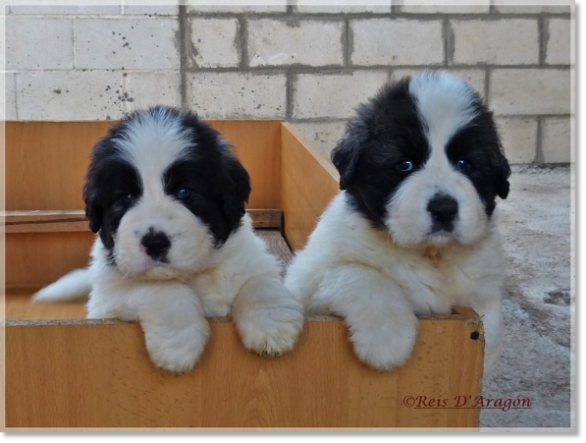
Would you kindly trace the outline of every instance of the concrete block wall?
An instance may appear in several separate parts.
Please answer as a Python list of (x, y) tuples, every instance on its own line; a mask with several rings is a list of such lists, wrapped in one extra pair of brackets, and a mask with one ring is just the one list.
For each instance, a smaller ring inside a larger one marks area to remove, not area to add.
[(573, 113), (571, 88), (574, 65), (571, 43), (573, 22), (571, 1), (523, 1), (487, 0), (469, 1), (379, 0), (363, 1), (271, 1), (269, 5), (246, 6), (246, 0), (225, 6), (167, 0), (107, 0), (100, 6), (71, 1), (69, 6), (33, 6), (30, 1), (12, 0), (4, 9), (6, 32), (6, 120), (116, 120), (131, 110), (160, 103), (189, 108), (210, 119), (284, 119), (293, 123), (313, 146), (327, 156), (343, 133), (346, 121), (355, 107), (388, 81), (398, 79), (420, 69), (446, 69), (464, 78), (477, 90), (495, 114), (508, 158), (513, 163), (566, 163), (570, 161), (570, 132)]

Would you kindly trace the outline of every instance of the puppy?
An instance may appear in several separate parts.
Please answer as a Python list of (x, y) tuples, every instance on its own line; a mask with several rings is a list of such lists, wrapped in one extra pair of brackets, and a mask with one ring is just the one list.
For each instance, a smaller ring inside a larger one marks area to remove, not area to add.
[(280, 282), (280, 268), (276, 259), (267, 252), (264, 242), (253, 233), (250, 217), (244, 211), (250, 192), (249, 175), (231, 151), (231, 146), (215, 130), (192, 113), (182, 113), (170, 108), (160, 107), (133, 114), (118, 124), (94, 147), (84, 189), (84, 199), (91, 230), (98, 234), (91, 252), (92, 260), (88, 270), (75, 271), (37, 293), (34, 301), (68, 300), (89, 294), (88, 318), (116, 318), (129, 321), (139, 321), (145, 333), (146, 346), (153, 362), (166, 371), (179, 374), (191, 370), (202, 352), (211, 332), (205, 316), (232, 316), (246, 348), (265, 356), (277, 356), (292, 349), (303, 325), (303, 307)]
[(501, 305), (505, 265), (501, 238), (493, 215), (496, 197), (506, 198), (509, 191), (510, 168), (504, 156), (492, 115), (475, 92), (463, 81), (445, 72), (423, 72), (381, 89), (376, 96), (360, 107), (348, 125), (346, 133), (332, 153), (332, 160), (340, 174), (340, 192), (325, 211), (304, 250), (298, 253), (290, 266), (285, 282), (296, 298), (306, 303), (309, 312), (335, 314), (343, 317), (349, 329), (355, 352), (362, 361), (378, 370), (387, 371), (405, 364), (415, 344), (418, 327), (417, 315), (448, 314), (454, 305), (471, 306), (483, 318), (485, 330), (487, 370), (496, 361), (502, 330)]

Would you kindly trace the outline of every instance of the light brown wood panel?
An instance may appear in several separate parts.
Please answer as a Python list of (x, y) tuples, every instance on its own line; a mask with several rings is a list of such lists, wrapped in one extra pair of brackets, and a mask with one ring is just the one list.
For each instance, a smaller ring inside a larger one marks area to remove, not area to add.
[(83, 208), (82, 191), (84, 178), (92, 147), (107, 131), (112, 122), (6, 122), (6, 210), (58, 210)]
[[(6, 122), (6, 210), (66, 210), (83, 208), (82, 193), (83, 183), (91, 149), (98, 140), (102, 137), (113, 122)], [(278, 172), (280, 167), (280, 121), (246, 121), (211, 121), (210, 124), (221, 132), (234, 145), (236, 153), (251, 176), (252, 192), (248, 206), (252, 208), (265, 209), (279, 209), (280, 197), (280, 188)]]
[(91, 247), (95, 237), (90, 231), (84, 232), (27, 233), (6, 235), (6, 287), (8, 291), (18, 288), (36, 290), (54, 281), (74, 269), (87, 266)]
[(87, 314), (84, 299), (77, 302), (71, 302), (63, 303), (59, 302), (43, 303), (32, 303), (31, 300), (32, 291), (23, 291), (23, 293), (12, 293), (6, 294), (5, 302), (6, 312), (6, 320), (25, 320), (58, 319), (85, 319)]
[(21, 233), (62, 232), (76, 232), (89, 230), (89, 223), (85, 215), (85, 210), (67, 210), (63, 211), (51, 210), (44, 210), (40, 211), (10, 211), (0, 214), (0, 221), (4, 222), (0, 229), (0, 233), (12, 234)]
[[(9, 292), (33, 292), (54, 281), (74, 269), (86, 267), (89, 261), (89, 253), (95, 236), (87, 230), (83, 232), (41, 232), (12, 234), (6, 235), (6, 287)], [(267, 243), (269, 252), (278, 257), (284, 270), (291, 260), (291, 252), (278, 229), (258, 229), (255, 233)], [(260, 215), (260, 225), (269, 224), (270, 220), (281, 217), (275, 217), (275, 213), (281, 213), (277, 210), (251, 211)]]
[[(5, 222), (0, 227), (0, 233), (14, 234), (19, 233), (62, 232), (71, 232), (88, 231), (89, 227), (89, 223), (83, 210), (69, 210), (67, 211), (7, 211), (0, 214), (0, 222)], [(252, 220), (252, 224), (254, 228), (280, 228), (282, 223), (282, 211), (275, 209), (248, 209), (246, 211)]]
[[(422, 319), (414, 353), (405, 366), (389, 373), (380, 373), (366, 367), (358, 361), (347, 338), (346, 328), (341, 321), (330, 318), (309, 319), (294, 351), (274, 360), (264, 360), (244, 349), (233, 325), (226, 318), (212, 321), (212, 335), (200, 362), (192, 372), (181, 376), (170, 376), (155, 368), (148, 358), (141, 329), (138, 325), (109, 321), (90, 321), (6, 322), (6, 427), (10, 428), (65, 427), (278, 428), (314, 428), (477, 427), (480, 411), (476, 409), (423, 409), (408, 405), (410, 397), (444, 398), (452, 402), (455, 396), (480, 395), (484, 340), (479, 317), (462, 314)], [(480, 340), (471, 340), (470, 333), (480, 331)]]
[(285, 238), (291, 248), (295, 251), (301, 249), (306, 244), (308, 237), (315, 227), (319, 218), (333, 197), (338, 193), (339, 187), (338, 182), (339, 176), (335, 168), (306, 143), (302, 139), (298, 132), (289, 123), (283, 123), (281, 137), (281, 208), (284, 214), (284, 228)]

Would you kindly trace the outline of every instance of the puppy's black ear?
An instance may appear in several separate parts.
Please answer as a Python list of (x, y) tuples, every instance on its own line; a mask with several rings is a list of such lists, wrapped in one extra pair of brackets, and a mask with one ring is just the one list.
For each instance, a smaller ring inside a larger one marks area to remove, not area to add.
[(114, 134), (120, 129), (120, 124), (110, 128), (108, 134), (94, 145), (92, 151), (88, 168), (85, 178), (85, 182), (83, 190), (83, 198), (86, 206), (85, 211), (86, 217), (90, 222), (89, 226), (92, 232), (96, 233), (101, 229), (103, 222), (103, 210), (102, 206), (98, 205), (100, 185), (99, 187), (100, 160), (107, 157), (107, 153), (112, 152), (114, 149), (110, 141)]
[(360, 133), (359, 129), (355, 127), (350, 127), (343, 138), (339, 142), (332, 152), (331, 159), (333, 163), (339, 172), (340, 176), (340, 189), (345, 190), (354, 184), (356, 169), (364, 141), (364, 137)]
[(496, 175), (495, 180), (496, 192), (498, 196), (502, 199), (506, 199), (509, 193), (510, 186), (508, 179), (511, 173), (510, 167), (507, 160), (500, 151), (497, 160), (496, 158), (495, 169)]
[(370, 138), (369, 123), (372, 119), (374, 105), (370, 102), (357, 107), (357, 114), (349, 123), (343, 137), (338, 143), (331, 153), (331, 159), (340, 174), (340, 189), (343, 190), (347, 189), (355, 183), (356, 175), (356, 171), (362, 152)]
[(508, 179), (510, 177), (511, 171), (509, 164), (504, 154), (504, 149), (500, 140), (496, 127), (492, 126), (495, 128), (492, 136), (487, 138), (493, 138), (494, 142), (492, 143), (493, 149), (490, 150), (490, 163), (491, 163), (494, 176), (494, 183), (496, 194), (502, 199), (506, 199), (508, 195), (510, 186)]
[(231, 154), (225, 154), (226, 185), (224, 191), (224, 212), (230, 222), (235, 223), (239, 221), (245, 213), (245, 205), (248, 201), (251, 190), (249, 174), (236, 157)]
[(90, 223), (89, 226), (92, 232), (97, 233), (100, 229), (102, 225), (103, 221), (103, 212), (101, 208), (95, 203), (96, 197), (88, 188), (87, 182), (84, 188), (84, 198), (86, 205), (85, 213)]

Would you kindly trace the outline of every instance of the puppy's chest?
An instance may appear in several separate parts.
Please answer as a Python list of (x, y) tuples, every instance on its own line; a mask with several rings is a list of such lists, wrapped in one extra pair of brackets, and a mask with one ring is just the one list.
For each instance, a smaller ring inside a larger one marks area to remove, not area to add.
[(204, 312), (207, 317), (219, 317), (229, 315), (233, 301), (244, 281), (244, 276), (240, 276), (236, 273), (230, 272), (222, 268), (217, 268), (200, 273), (191, 280), (190, 285), (199, 297), (202, 302)]
[(449, 313), (453, 305), (464, 302), (475, 294), (475, 283), (467, 266), (466, 260), (435, 247), (429, 247), (424, 250), (395, 262), (390, 268), (390, 272), (394, 280), (399, 283), (413, 303), (417, 311), (422, 314), (437, 313)]

